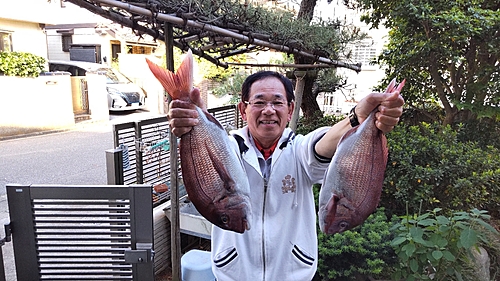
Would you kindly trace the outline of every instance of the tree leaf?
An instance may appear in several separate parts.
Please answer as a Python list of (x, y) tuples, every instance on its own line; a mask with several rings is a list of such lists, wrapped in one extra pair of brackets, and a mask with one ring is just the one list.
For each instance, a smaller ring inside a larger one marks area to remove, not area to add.
[(441, 259), (443, 257), (443, 253), (441, 251), (437, 250), (436, 250), (432, 252), (432, 256), (437, 260)]
[(414, 273), (418, 272), (419, 268), (419, 265), (417, 261), (418, 260), (412, 259), (410, 261), (410, 268)]
[(449, 261), (455, 261), (456, 258), (455, 257), (450, 251), (446, 250), (444, 250), (443, 253), (444, 258)]
[(411, 243), (407, 245), (406, 246), (406, 253), (409, 257), (410, 256), (414, 253), (416, 248), (415, 245), (416, 244)]
[(435, 225), (436, 224), (436, 220), (434, 219), (425, 219), (420, 221), (419, 220), (418, 225), (427, 226)]
[(395, 246), (399, 245), (407, 240), (406, 237), (397, 237), (393, 239), (391, 243), (391, 246)]
[(470, 228), (465, 228), (461, 233), (460, 237), (460, 241), (463, 247), (467, 249), (470, 248), (478, 242), (478, 239), (476, 231)]

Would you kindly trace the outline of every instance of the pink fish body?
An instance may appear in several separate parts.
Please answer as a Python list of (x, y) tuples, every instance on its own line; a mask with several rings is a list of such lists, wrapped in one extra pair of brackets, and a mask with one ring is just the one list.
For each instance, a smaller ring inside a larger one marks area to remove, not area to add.
[[(375, 115), (378, 110), (374, 110), (362, 124), (355, 127), (346, 132), (339, 142), (336, 152), (325, 175), (319, 197), (319, 223), (321, 231), (327, 234), (339, 233), (353, 228), (363, 223), (376, 208), (380, 199), (388, 156), (387, 138), (375, 125)], [(404, 85), (404, 81), (396, 87), (393, 79), (386, 92), (394, 90), (400, 91)]]
[[(249, 194), (250, 188), (246, 174), (235, 151), (230, 149), (231, 145), (227, 133), (218, 121), (212, 115), (197, 106), (199, 124), (193, 127), (191, 131), (182, 136), (180, 142), (180, 150), (181, 166), (184, 184), (189, 197), (201, 215), (218, 227), (240, 233), (250, 229), (249, 223), (251, 214)], [(147, 62), (152, 72), (172, 98), (189, 101), (189, 94), (192, 88), (193, 74), (193, 58), (190, 50), (175, 74), (160, 67), (148, 60)]]

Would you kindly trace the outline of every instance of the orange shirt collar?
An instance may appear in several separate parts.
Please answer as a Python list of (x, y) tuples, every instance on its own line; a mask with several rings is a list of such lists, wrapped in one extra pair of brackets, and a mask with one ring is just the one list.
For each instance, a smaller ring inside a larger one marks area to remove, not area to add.
[(267, 149), (263, 148), (258, 141), (254, 138), (253, 139), (257, 149), (263, 154), (264, 158), (264, 159), (268, 159), (273, 153), (275, 149), (277, 146), (279, 139), (269, 148)]

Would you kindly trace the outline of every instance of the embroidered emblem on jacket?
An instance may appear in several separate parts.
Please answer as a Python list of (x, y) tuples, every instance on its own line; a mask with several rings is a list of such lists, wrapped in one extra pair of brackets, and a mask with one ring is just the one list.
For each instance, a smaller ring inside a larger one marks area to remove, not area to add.
[(291, 175), (287, 175), (282, 181), (283, 182), (282, 191), (283, 194), (290, 192), (294, 193), (296, 190), (295, 177), (294, 179)]

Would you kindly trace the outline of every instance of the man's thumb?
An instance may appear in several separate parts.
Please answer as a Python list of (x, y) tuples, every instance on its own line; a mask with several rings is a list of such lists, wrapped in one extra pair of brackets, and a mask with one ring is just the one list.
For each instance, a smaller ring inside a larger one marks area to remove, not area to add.
[(193, 89), (190, 94), (190, 99), (192, 103), (201, 108), (205, 110), (206, 110), (206, 107), (201, 97), (201, 96), (200, 92), (198, 88), (193, 88)]

